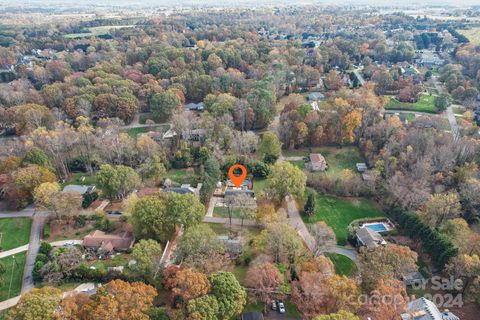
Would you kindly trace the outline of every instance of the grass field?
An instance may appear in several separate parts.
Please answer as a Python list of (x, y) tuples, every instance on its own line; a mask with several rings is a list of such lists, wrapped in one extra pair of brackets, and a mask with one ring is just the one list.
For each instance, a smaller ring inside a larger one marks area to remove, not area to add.
[[(21, 252), (23, 253), (16, 254), (15, 257), (16, 264), (15, 265), (12, 256), (10, 256), (0, 259), (0, 263), (4, 265), (6, 271), (3, 276), (4, 280), (0, 282), (0, 301), (3, 301), (20, 294), (22, 284), (24, 267), (26, 260), (26, 252)], [(11, 281), (11, 287), (10, 294), (9, 296), (10, 279)], [(13, 268), (13, 274), (12, 271), (12, 266)]]
[(166, 178), (168, 178), (172, 180), (174, 182), (178, 184), (190, 183), (188, 176), (189, 176), (187, 169), (169, 169), (166, 174)]
[[(84, 172), (73, 172), (72, 175), (71, 180), (66, 182), (63, 185), (62, 183), (62, 187), (64, 187), (68, 185), (91, 185), (95, 184), (95, 177), (91, 176)], [(79, 179), (83, 176), (85, 177), (85, 180), (83, 182)]]
[(479, 45), (480, 43), (480, 28), (471, 28), (473, 29), (465, 30), (458, 30), (458, 32), (468, 38), (468, 39), (471, 43), (475, 45)]
[(132, 138), (136, 138), (139, 134), (148, 132), (150, 129), (147, 127), (135, 127), (127, 130), (128, 135), (132, 137)]
[[(345, 147), (317, 147), (308, 149), (304, 148), (303, 149), (285, 150), (283, 152), (284, 157), (296, 157), (300, 156), (303, 157), (307, 156), (311, 153), (321, 153), (325, 158), (328, 164), (328, 170), (325, 172), (329, 175), (334, 175), (338, 176), (342, 174), (344, 169), (349, 169), (356, 172), (356, 163), (363, 162), (362, 158), (357, 147), (349, 146)], [(306, 165), (300, 160), (296, 161), (290, 161), (296, 166), (303, 169)]]
[(374, 203), (366, 199), (358, 198), (339, 198), (316, 194), (316, 205), (315, 214), (309, 217), (302, 217), (306, 223), (314, 223), (318, 221), (323, 221), (329, 225), (334, 230), (339, 245), (345, 245), (347, 241), (347, 226), (354, 220), (364, 218), (384, 217), (384, 213), (378, 209)]
[[(213, 216), (216, 217), (220, 217), (227, 218), (229, 217), (228, 212), (228, 208), (226, 207), (215, 207), (213, 211)], [(238, 208), (232, 208), (232, 218), (240, 218), (240, 209)]]
[(256, 194), (257, 194), (265, 189), (267, 185), (267, 179), (255, 179), (253, 182), (253, 189), (255, 193)]
[(70, 39), (75, 38), (79, 38), (95, 36), (110, 34), (110, 30), (115, 29), (113, 30), (124, 28), (130, 28), (136, 26), (134, 25), (120, 25), (116, 26), (110, 25), (112, 26), (101, 26), (88, 28), (89, 32), (81, 33), (73, 33), (64, 35), (65, 38), (69, 38)]
[(349, 258), (343, 255), (338, 254), (334, 253), (328, 253), (327, 255), (333, 263), (335, 268), (335, 272), (339, 275), (342, 275), (350, 277), (355, 275), (357, 271), (357, 268), (354, 262)]
[(2, 233), (2, 237), (0, 245), (3, 251), (9, 250), (26, 244), (29, 242), (30, 232), (32, 221), (30, 218), (2, 218), (0, 221), (0, 232)]
[(434, 103), (436, 98), (432, 95), (422, 95), (418, 102), (412, 103), (407, 103), (401, 102), (396, 99), (392, 97), (385, 107), (385, 109), (407, 110), (414, 111), (430, 113), (436, 113), (436, 109)]

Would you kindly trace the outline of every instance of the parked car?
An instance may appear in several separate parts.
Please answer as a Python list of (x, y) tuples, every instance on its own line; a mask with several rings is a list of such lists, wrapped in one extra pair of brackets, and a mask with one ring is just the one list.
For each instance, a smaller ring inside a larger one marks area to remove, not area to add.
[(275, 311), (277, 310), (277, 305), (276, 301), (273, 301), (271, 305), (271, 309)]
[(278, 304), (278, 309), (279, 313), (284, 314), (285, 312), (285, 307), (283, 302), (279, 301)]

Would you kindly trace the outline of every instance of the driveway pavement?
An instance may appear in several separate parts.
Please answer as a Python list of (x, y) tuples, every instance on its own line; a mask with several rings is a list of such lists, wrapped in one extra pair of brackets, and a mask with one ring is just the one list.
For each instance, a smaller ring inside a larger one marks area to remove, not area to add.
[(32, 224), (30, 238), (29, 247), (27, 255), (25, 267), (23, 275), (22, 293), (26, 292), (33, 288), (34, 284), (32, 274), (35, 262), (36, 256), (37, 256), (40, 244), (41, 234), (47, 215), (34, 215), (32, 219)]
[[(296, 201), (291, 196), (287, 196), (286, 198), (288, 217), (289, 215), (289, 221), (292, 227), (294, 227), (297, 231), (299, 235), (304, 241), (308, 248), (313, 252), (315, 249), (315, 240), (309, 231), (302, 219), (298, 210)], [(353, 248), (338, 246), (327, 249), (327, 252), (340, 254), (346, 256), (356, 263), (357, 263), (357, 251)]]

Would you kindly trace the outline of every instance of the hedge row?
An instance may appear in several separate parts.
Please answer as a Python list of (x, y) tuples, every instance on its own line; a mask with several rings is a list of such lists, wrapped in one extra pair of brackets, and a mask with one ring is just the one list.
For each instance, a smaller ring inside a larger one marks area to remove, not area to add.
[(423, 222), (418, 216), (413, 213), (403, 211), (399, 209), (391, 209), (390, 212), (391, 217), (396, 221), (403, 233), (414, 239), (422, 240), (424, 251), (430, 255), (436, 267), (443, 269), (444, 266), (453, 258), (458, 255), (458, 249), (454, 246), (450, 240), (440, 233)]

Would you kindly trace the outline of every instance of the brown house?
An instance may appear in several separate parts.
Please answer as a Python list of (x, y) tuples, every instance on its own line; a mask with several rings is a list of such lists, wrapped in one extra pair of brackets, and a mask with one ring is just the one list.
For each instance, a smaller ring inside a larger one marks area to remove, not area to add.
[(119, 234), (108, 234), (100, 230), (96, 230), (84, 237), (83, 241), (83, 245), (88, 248), (100, 248), (108, 252), (115, 250), (120, 251), (124, 251), (132, 247), (134, 242), (134, 238), (131, 232), (125, 231)]

